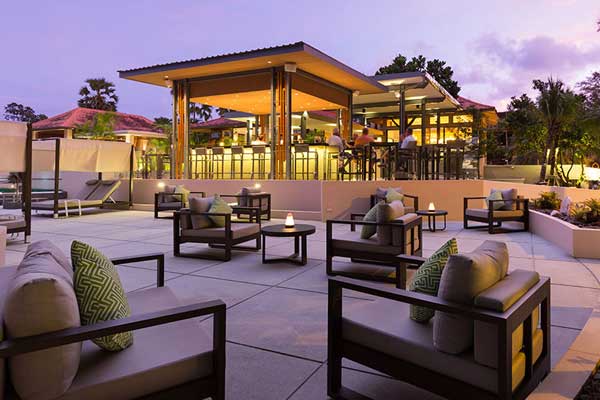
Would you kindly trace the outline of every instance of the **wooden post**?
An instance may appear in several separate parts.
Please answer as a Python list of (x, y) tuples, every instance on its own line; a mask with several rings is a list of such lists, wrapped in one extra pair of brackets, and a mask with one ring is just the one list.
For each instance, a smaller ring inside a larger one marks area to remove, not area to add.
[(54, 177), (54, 181), (53, 214), (53, 218), (58, 218), (58, 200), (60, 173), (60, 139), (55, 139), (55, 154)]
[(292, 94), (291, 96), (292, 88), (292, 78), (291, 73), (286, 71), (285, 74), (285, 135), (284, 143), (285, 147), (285, 176), (287, 180), (290, 180), (292, 176), (291, 172), (292, 162), (291, 156), (292, 140)]
[(422, 98), (421, 103), (421, 146), (425, 146), (427, 141), (426, 134), (427, 125), (426, 100)]
[(170, 156), (170, 178), (172, 179), (176, 178), (177, 162), (177, 157), (178, 139), (177, 141), (178, 123), (177, 119), (178, 117), (177, 111), (178, 97), (178, 81), (173, 81), (171, 90), (172, 94), (172, 131), (171, 135)]
[(32, 127), (32, 123), (27, 123), (27, 135), (26, 150), (25, 161), (26, 159), (23, 189), (24, 215), (26, 224), (25, 237), (25, 243), (28, 243), (31, 235), (31, 208), (32, 186), (32, 142), (33, 138)]
[(276, 179), (276, 160), (277, 138), (277, 110), (278, 88), (278, 74), (275, 68), (271, 68), (271, 107), (270, 130), (270, 158), (271, 168), (270, 179)]
[(190, 166), (189, 135), (190, 106), (189, 93), (189, 83), (186, 79), (183, 83), (182, 91), (183, 97), (182, 105), (182, 109), (180, 109), (180, 114), (182, 114), (183, 122), (181, 125), (183, 142), (182, 154), (182, 158), (180, 164), (183, 166), (182, 177), (187, 179), (191, 178), (190, 170)]
[(133, 199), (132, 195), (133, 191), (133, 185), (134, 163), (134, 154), (135, 148), (132, 144), (130, 152), (129, 169), (130, 167), (129, 174), (129, 207), (131, 208), (133, 205)]

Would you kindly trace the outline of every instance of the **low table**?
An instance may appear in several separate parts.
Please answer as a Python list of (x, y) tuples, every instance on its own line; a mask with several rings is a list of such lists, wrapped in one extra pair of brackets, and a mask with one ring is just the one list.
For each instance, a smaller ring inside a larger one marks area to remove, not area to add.
[(447, 227), (447, 217), (448, 211), (444, 210), (436, 210), (432, 211), (428, 210), (416, 210), (416, 214), (420, 216), (427, 216), (428, 222), (428, 230), (431, 232), (436, 232), (436, 216), (443, 216), (444, 223), (442, 228), (438, 230), (444, 231)]
[[(262, 241), (262, 262), (265, 263), (288, 262), (300, 265), (306, 265), (307, 261), (307, 236), (316, 232), (315, 226), (304, 224), (296, 224), (293, 228), (288, 228), (281, 224), (265, 226), (261, 229)], [(276, 237), (294, 237), (294, 254), (287, 257), (266, 259), (265, 251), (266, 249), (265, 241), (267, 236)]]

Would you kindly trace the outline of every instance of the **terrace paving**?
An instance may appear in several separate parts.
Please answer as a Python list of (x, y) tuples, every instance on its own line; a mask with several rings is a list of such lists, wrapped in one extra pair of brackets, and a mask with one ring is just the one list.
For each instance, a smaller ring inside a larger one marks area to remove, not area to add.
[[(316, 226), (317, 232), (308, 239), (308, 264), (302, 267), (288, 264), (262, 264), (259, 253), (235, 252), (231, 262), (175, 258), (171, 246), (171, 220), (154, 220), (151, 212), (138, 211), (112, 211), (56, 220), (34, 215), (32, 240), (50, 239), (68, 254), (71, 241), (77, 239), (93, 244), (110, 257), (130, 255), (160, 251), (166, 254), (166, 283), (184, 302), (220, 298), (228, 305), (227, 330), (227, 399), (326, 399), (326, 345), (327, 277), (325, 273), (325, 223), (305, 221)], [(424, 232), (424, 256), (429, 255), (449, 238), (456, 236), (460, 251), (470, 251), (488, 239), (505, 241), (510, 249), (510, 270), (517, 268), (533, 270), (552, 278), (552, 366), (556, 364), (575, 340), (596, 306), (600, 292), (600, 260), (574, 259), (542, 239), (530, 233), (502, 234), (491, 236), (484, 231), (462, 230), (462, 223), (449, 222), (447, 231), (434, 233)], [(438, 397), (351, 362), (344, 362), (344, 383), (351, 388), (373, 398), (434, 399)], [(155, 265), (151, 262), (116, 267), (127, 292), (155, 286)], [(279, 256), (293, 253), (293, 240), (282, 238), (267, 238), (267, 255)], [(7, 265), (19, 264), (26, 249), (21, 240), (10, 240), (7, 247)], [(345, 301), (345, 311), (378, 300), (367, 295), (347, 293)], [(335, 268), (358, 268), (362, 266), (339, 260)], [(186, 251), (203, 251), (207, 246), (185, 244)], [(347, 226), (338, 228), (337, 234), (343, 234)], [(205, 320), (200, 323), (210, 327), (211, 321)], [(268, 223), (281, 223), (275, 219)]]

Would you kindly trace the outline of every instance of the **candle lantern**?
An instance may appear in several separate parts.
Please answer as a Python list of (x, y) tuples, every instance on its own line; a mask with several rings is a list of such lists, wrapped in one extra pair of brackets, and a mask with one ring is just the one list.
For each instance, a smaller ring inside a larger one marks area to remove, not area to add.
[(292, 213), (288, 213), (285, 222), (285, 227), (288, 228), (293, 228), (295, 225), (293, 215)]

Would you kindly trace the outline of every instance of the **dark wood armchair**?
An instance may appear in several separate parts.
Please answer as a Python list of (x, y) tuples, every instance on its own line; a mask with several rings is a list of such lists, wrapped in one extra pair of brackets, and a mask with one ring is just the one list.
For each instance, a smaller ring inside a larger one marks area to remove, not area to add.
[[(418, 196), (411, 195), (407, 194), (403, 194), (405, 198), (410, 200), (407, 202), (403, 201), (405, 205), (406, 213), (412, 212), (416, 212), (419, 208), (419, 200)], [(371, 208), (380, 201), (385, 199), (385, 197), (381, 197), (376, 194), (372, 194), (370, 197), (370, 208)], [(360, 214), (354, 214), (357, 215), (362, 215)]]
[[(506, 232), (518, 232), (529, 231), (529, 200), (520, 196), (513, 200), (509, 200), (515, 203), (514, 209), (510, 210), (499, 209), (494, 211), (494, 204), (500, 202), (505, 203), (507, 200), (488, 200), (488, 208), (469, 208), (470, 202), (476, 200), (481, 201), (486, 199), (485, 195), (477, 197), (468, 197), (464, 198), (463, 211), (463, 223), (464, 229), (474, 229), (487, 228), (490, 234)], [(523, 229), (514, 229), (502, 228), (502, 223), (510, 221), (522, 223)], [(468, 221), (473, 221), (485, 223), (485, 225), (481, 224), (473, 226), (469, 226)]]
[[(159, 192), (154, 194), (154, 219), (173, 219), (173, 214), (165, 217), (159, 217), (159, 212), (170, 211), (177, 211), (181, 209), (186, 207), (183, 197), (182, 193)], [(189, 196), (196, 195), (200, 195), (201, 197), (205, 197), (205, 192), (195, 191), (189, 192)]]
[[(261, 243), (260, 239), (261, 231), (261, 220), (258, 209), (252, 208), (247, 210), (250, 213), (249, 220), (240, 220), (232, 221), (232, 214), (226, 213), (194, 213), (187, 209), (174, 212), (173, 225), (173, 243), (175, 256), (209, 259), (214, 259), (223, 261), (227, 261), (231, 260), (232, 250), (253, 251), (257, 251), (261, 249)], [(208, 254), (200, 254), (182, 253), (179, 246), (184, 243), (206, 243), (209, 247), (223, 249), (225, 254), (222, 256), (215, 256)], [(197, 229), (193, 229), (191, 221), (192, 216), (204, 216), (223, 217), (225, 220), (225, 227), (212, 227)], [(240, 243), (248, 242), (255, 239), (255, 246), (239, 246)]]
[[(406, 287), (406, 271), (408, 266), (420, 265), (419, 258), (413, 259), (409, 256), (420, 256), (422, 252), (422, 217), (407, 215), (406, 222), (402, 220), (386, 223), (346, 220), (328, 220), (326, 227), (326, 273), (330, 276), (342, 276), (393, 283), (400, 288)], [(354, 225), (362, 226), (367, 225), (378, 227), (389, 227), (395, 239), (395, 244), (381, 245), (376, 238), (366, 239), (361, 239), (358, 233), (352, 237), (334, 238), (334, 225), (350, 225), (350, 233), (355, 231)], [(349, 258), (354, 262), (367, 263), (396, 269), (395, 277), (374, 275), (366, 273), (337, 270), (333, 269), (333, 257), (342, 257)], [(397, 257), (403, 254), (407, 256), (403, 258)]]
[[(125, 257), (111, 260), (115, 265), (157, 260), (157, 288), (150, 288), (127, 294), (133, 313), (130, 317), (16, 339), (0, 340), (0, 360), (78, 342), (83, 342), (108, 335), (131, 331), (135, 331), (135, 351), (131, 348), (115, 354), (84, 344), (82, 352), (95, 352), (86, 358), (97, 360), (93, 363), (81, 363), (78, 374), (65, 395), (75, 398), (86, 398), (86, 393), (94, 392), (95, 397), (102, 397), (98, 392), (107, 391), (105, 398), (110, 398), (114, 393), (114, 388), (121, 385), (119, 394), (124, 398), (165, 399), (169, 398), (188, 399), (210, 398), (225, 400), (225, 372), (226, 304), (219, 300), (208, 301), (182, 306), (176, 305), (179, 301), (163, 299), (174, 299), (174, 295), (164, 284), (164, 254), (159, 253), (132, 257)], [(184, 332), (195, 341), (207, 340), (207, 353), (197, 353), (198, 348), (205, 347), (193, 343), (184, 349), (178, 344), (172, 345), (171, 340)], [(191, 319), (204, 316), (213, 316), (212, 340)], [(107, 365), (122, 371), (131, 370), (131, 375), (114, 377), (114, 387), (106, 373)], [(135, 303), (159, 305), (156, 311), (136, 314)], [(140, 364), (155, 371), (148, 372), (154, 377), (151, 383), (139, 379), (148, 371), (140, 370)], [(164, 374), (157, 372), (161, 369), (178, 372)], [(159, 350), (156, 346), (156, 339), (164, 345)], [(131, 384), (123, 384), (124, 379), (131, 379)], [(183, 373), (186, 377), (183, 383), (179, 376)], [(80, 374), (84, 376), (80, 383), (77, 378)], [(144, 358), (144, 364), (138, 358), (141, 354)], [(190, 360), (195, 358), (194, 363), (190, 369)], [(177, 335), (172, 336), (173, 330), (179, 331)], [(163, 326), (167, 324), (177, 324), (173, 327)], [(156, 391), (150, 388), (161, 388)]]
[(233, 208), (233, 214), (237, 215), (238, 219), (244, 218), (249, 220), (253, 213), (252, 209), (257, 209), (259, 212), (259, 216), (261, 220), (271, 220), (271, 193), (259, 193), (238, 194), (232, 195), (227, 194), (219, 196), (222, 198), (228, 199), (235, 199), (235, 203), (229, 205)]
[[(330, 278), (328, 298), (328, 365), (327, 394), (334, 399), (362, 399), (366, 397), (342, 386), (342, 359), (345, 358), (448, 399), (471, 399), (492, 400), (524, 399), (550, 371), (550, 278), (542, 277), (539, 282), (504, 312), (492, 311), (488, 309), (446, 301), (438, 297), (345, 278)], [(408, 305), (417, 305), (489, 324), (497, 329), (495, 341), (497, 352), (497, 368), (482, 367), (491, 390), (483, 389), (475, 374), (463, 380), (453, 377), (453, 364), (470, 366), (479, 371), (469, 355), (453, 355), (436, 351), (432, 344), (432, 324), (420, 324), (408, 319)], [(359, 310), (364, 315), (355, 322), (356, 315), (343, 313), (343, 290), (362, 293), (390, 300), (398, 304), (373, 302), (373, 309), (366, 308)], [(523, 324), (523, 342), (524, 364), (523, 378), (513, 390), (513, 359), (512, 332)], [(540, 306), (543, 342), (536, 361), (533, 361), (532, 314)], [(366, 326), (363, 319), (372, 321)], [(401, 317), (405, 325), (400, 322)]]

